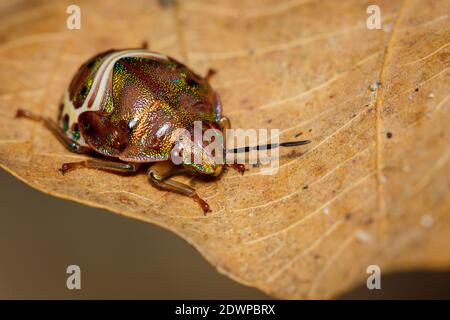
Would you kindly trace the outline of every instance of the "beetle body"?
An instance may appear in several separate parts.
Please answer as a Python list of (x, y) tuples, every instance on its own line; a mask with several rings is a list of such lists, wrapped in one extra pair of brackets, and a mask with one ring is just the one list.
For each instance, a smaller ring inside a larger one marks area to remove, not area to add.
[[(225, 153), (224, 131), (230, 127), (228, 119), (222, 115), (220, 98), (207, 82), (211, 72), (205, 77), (201, 77), (179, 62), (167, 56), (142, 49), (130, 50), (112, 50), (101, 53), (90, 59), (80, 67), (64, 94), (57, 122), (21, 109), (17, 111), (17, 116), (43, 122), (65, 146), (68, 150), (78, 153), (93, 151), (106, 159), (93, 159), (63, 164), (61, 170), (63, 174), (69, 171), (80, 168), (91, 168), (124, 172), (136, 172), (141, 163), (155, 163), (149, 168), (148, 175), (152, 183), (162, 189), (179, 193), (193, 198), (201, 207), (205, 213), (209, 210), (209, 205), (199, 197), (192, 187), (172, 179), (173, 174), (188, 173), (217, 176), (221, 173), (224, 163), (216, 160), (212, 152), (204, 145), (204, 141), (195, 141), (195, 123), (200, 122), (202, 133), (209, 129), (214, 129), (214, 139), (219, 138), (221, 152)], [(176, 132), (182, 128), (191, 138), (180, 147), (190, 151), (182, 155), (182, 163), (174, 164), (173, 157), (174, 145), (178, 142)], [(281, 146), (290, 146), (306, 144), (308, 140), (255, 147), (268, 149)], [(242, 174), (245, 169), (244, 164), (230, 164)], [(192, 161), (193, 157), (201, 161)], [(246, 147), (244, 152), (251, 150)]]
[[(206, 80), (175, 60), (164, 55), (144, 50), (121, 50), (102, 53), (92, 58), (79, 68), (64, 96), (58, 123), (70, 139), (82, 146), (88, 147), (105, 156), (114, 157), (126, 162), (153, 162), (170, 160), (170, 153), (174, 143), (172, 135), (175, 129), (183, 128), (192, 133), (194, 121), (202, 121), (209, 127), (219, 129), (218, 122), (221, 116), (221, 104), (218, 96), (212, 89)], [(213, 164), (192, 168), (206, 174), (217, 174), (217, 167)]]

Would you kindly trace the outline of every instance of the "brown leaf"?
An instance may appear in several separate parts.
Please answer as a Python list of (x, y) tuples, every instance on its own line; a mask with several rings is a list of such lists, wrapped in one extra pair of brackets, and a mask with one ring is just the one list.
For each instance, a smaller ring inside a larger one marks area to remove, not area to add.
[[(77, 201), (162, 226), (175, 232), (192, 244), (219, 270), (236, 280), (281, 298), (325, 298), (335, 296), (366, 278), (367, 265), (378, 264), (382, 271), (411, 268), (448, 268), (450, 264), (450, 233), (449, 92), (449, 0), (422, 1), (318, 1), (307, 0), (263, 1), (194, 1), (133, 2), (81, 1), (82, 30), (66, 30), (66, 9), (71, 1), (10, 1), (0, 6), (1, 65), (0, 107), (0, 163), (2, 167), (35, 188), (56, 196)], [(33, 122), (13, 120), (16, 109), (23, 107), (55, 118), (62, 93), (79, 65), (95, 53), (110, 48), (136, 47), (147, 40), (152, 50), (163, 52), (181, 60), (202, 74), (210, 67), (218, 71), (212, 83), (221, 95), (225, 114), (231, 118), (234, 128), (280, 128), (282, 140), (293, 140), (298, 133), (313, 141), (302, 156), (283, 151), (277, 175), (262, 175), (259, 168), (252, 168), (243, 176), (229, 170), (218, 181), (208, 182), (196, 179), (190, 181), (209, 202), (214, 212), (205, 217), (191, 199), (158, 190), (149, 185), (145, 174), (127, 177), (94, 170), (79, 170), (62, 177), (58, 170), (60, 164), (84, 157), (68, 153), (45, 128)], [(367, 6), (375, 3), (381, 7), (382, 30), (369, 30), (366, 26)]]

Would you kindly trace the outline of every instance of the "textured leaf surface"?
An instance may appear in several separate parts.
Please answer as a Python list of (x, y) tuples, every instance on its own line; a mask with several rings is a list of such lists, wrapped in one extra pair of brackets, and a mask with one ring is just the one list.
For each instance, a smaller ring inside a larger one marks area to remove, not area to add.
[[(336, 295), (365, 279), (367, 265), (379, 264), (383, 271), (410, 268), (445, 268), (450, 266), (450, 245), (449, 80), (449, 1), (423, 1), (349, 1), (320, 0), (194, 1), (171, 2), (131, 1), (126, 6), (108, 1), (81, 1), (82, 30), (66, 30), (66, 9), (71, 1), (8, 1), (0, 4), (0, 162), (1, 166), (33, 187), (53, 195), (100, 207), (173, 230), (196, 247), (220, 271), (239, 281), (281, 298), (328, 298)], [(78, 170), (63, 177), (58, 171), (60, 164), (84, 158), (68, 153), (40, 124), (13, 119), (16, 108), (23, 107), (55, 118), (61, 95), (79, 65), (95, 53), (110, 48), (138, 47), (145, 39), (153, 50), (163, 52), (184, 62), (201, 74), (211, 67), (219, 71), (212, 83), (222, 96), (225, 114), (231, 118), (234, 128), (280, 128), (282, 140), (293, 140), (298, 133), (314, 142), (303, 149), (303, 155), (286, 151), (281, 154), (279, 173), (271, 176), (262, 175), (260, 169), (252, 167), (243, 177), (229, 170), (217, 181), (208, 182), (186, 178), (211, 205), (214, 212), (205, 217), (193, 201), (178, 195), (157, 190), (150, 186), (145, 175), (124, 176), (93, 170)], [(382, 16), (382, 30), (368, 30), (366, 7), (371, 4), (379, 4)]]

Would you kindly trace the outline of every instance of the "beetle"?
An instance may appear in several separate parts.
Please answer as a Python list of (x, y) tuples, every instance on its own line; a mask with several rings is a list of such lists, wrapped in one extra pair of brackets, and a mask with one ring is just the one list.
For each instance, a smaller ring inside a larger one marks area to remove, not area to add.
[[(202, 199), (192, 187), (172, 179), (173, 175), (186, 173), (219, 177), (224, 164), (216, 163), (213, 157), (201, 147), (201, 162), (196, 164), (184, 159), (182, 164), (175, 165), (171, 159), (171, 152), (174, 146), (173, 132), (181, 127), (192, 133), (194, 121), (202, 121), (202, 130), (215, 129), (223, 134), (230, 126), (230, 120), (223, 116), (220, 98), (208, 82), (215, 71), (209, 70), (205, 77), (200, 76), (181, 63), (169, 56), (143, 49), (110, 50), (96, 55), (83, 64), (77, 71), (63, 97), (57, 122), (23, 109), (18, 110), (16, 116), (23, 117), (42, 122), (64, 145), (70, 151), (76, 153), (94, 153), (104, 157), (63, 164), (60, 170), (63, 174), (79, 168), (91, 168), (121, 172), (135, 173), (141, 163), (152, 163), (148, 170), (149, 181), (161, 189), (176, 192), (193, 198), (200, 206), (205, 213), (211, 210), (208, 203)], [(309, 140), (257, 146), (256, 149), (307, 144)], [(245, 166), (241, 164), (234, 164), (230, 166), (243, 173)], [(247, 152), (252, 148), (247, 147), (231, 150), (230, 152)]]

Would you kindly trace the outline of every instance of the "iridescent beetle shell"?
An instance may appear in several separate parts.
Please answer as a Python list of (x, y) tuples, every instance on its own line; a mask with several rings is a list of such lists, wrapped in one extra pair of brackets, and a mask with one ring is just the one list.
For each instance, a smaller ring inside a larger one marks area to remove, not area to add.
[[(71, 152), (84, 153), (92, 150), (107, 157), (118, 158), (122, 162), (105, 159), (90, 159), (63, 164), (60, 170), (63, 174), (74, 169), (89, 168), (126, 172), (137, 172), (140, 163), (157, 162), (148, 169), (148, 177), (153, 184), (162, 189), (179, 193), (190, 197), (197, 202), (205, 213), (210, 210), (208, 203), (199, 196), (193, 187), (172, 179), (172, 175), (187, 172), (218, 176), (225, 164), (220, 156), (255, 150), (265, 150), (281, 147), (290, 147), (308, 144), (309, 140), (267, 144), (225, 150), (225, 134), (230, 125), (229, 119), (221, 116), (221, 104), (218, 96), (210, 86), (208, 80), (212, 73), (208, 72), (204, 79), (179, 62), (167, 56), (141, 49), (132, 50), (112, 50), (96, 55), (80, 67), (64, 95), (57, 123), (47, 117), (22, 109), (18, 110), (16, 116), (28, 118), (43, 123), (64, 145)], [(246, 170), (244, 164), (233, 163), (227, 164), (242, 173)], [(204, 144), (214, 141), (214, 147), (220, 147), (217, 161), (215, 150)], [(184, 134), (180, 149), (179, 132), (180, 128)], [(200, 128), (202, 137), (197, 136)]]
[[(219, 129), (218, 122), (221, 116), (221, 104), (218, 96), (209, 85), (206, 79), (201, 77), (179, 62), (167, 56), (141, 49), (116, 51), (112, 50), (96, 55), (81, 66), (65, 92), (58, 121), (68, 137), (82, 146), (87, 146), (103, 155), (117, 158), (126, 162), (152, 162), (169, 160), (174, 143), (172, 133), (178, 128), (183, 128), (193, 133), (193, 121), (201, 121), (211, 128)], [(212, 162), (194, 168), (201, 172), (213, 174), (217, 169)]]

